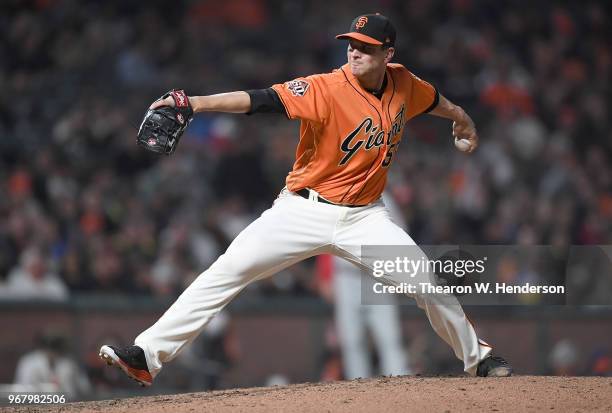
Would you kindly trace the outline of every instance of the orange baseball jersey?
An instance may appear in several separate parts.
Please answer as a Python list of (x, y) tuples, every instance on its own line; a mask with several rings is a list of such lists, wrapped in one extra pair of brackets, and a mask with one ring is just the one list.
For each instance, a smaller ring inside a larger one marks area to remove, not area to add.
[(294, 192), (304, 188), (312, 189), (331, 202), (348, 205), (366, 205), (378, 199), (385, 188), (388, 169), (398, 148), (405, 123), (410, 119), (430, 109), (437, 97), (436, 88), (417, 77), (400, 64), (387, 64), (387, 85), (380, 99), (363, 89), (346, 64), (330, 73), (314, 75), (271, 86), (279, 96), (290, 119), (301, 119), (300, 138), (296, 153), (296, 161), (286, 180), (287, 188)]

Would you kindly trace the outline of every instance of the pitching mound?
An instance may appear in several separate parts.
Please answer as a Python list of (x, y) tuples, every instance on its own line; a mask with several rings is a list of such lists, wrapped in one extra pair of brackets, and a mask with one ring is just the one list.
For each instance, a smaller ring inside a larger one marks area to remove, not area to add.
[(216, 412), (247, 412), (251, 413), (288, 412), (345, 412), (349, 413), (368, 412), (456, 412), (460, 411), (531, 412), (553, 411), (560, 412), (577, 412), (612, 411), (612, 378), (592, 377), (549, 377), (519, 376), (510, 378), (412, 377), (398, 377), (328, 383), (312, 383), (270, 388), (255, 388), (199, 393), (68, 404), (61, 406), (38, 408), (32, 406), (28, 411), (89, 412)]

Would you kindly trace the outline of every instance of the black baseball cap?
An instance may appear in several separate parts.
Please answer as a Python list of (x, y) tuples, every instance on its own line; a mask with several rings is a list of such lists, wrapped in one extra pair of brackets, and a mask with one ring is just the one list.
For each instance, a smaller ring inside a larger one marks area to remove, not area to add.
[(396, 38), (396, 31), (388, 18), (378, 13), (374, 14), (366, 14), (358, 16), (353, 20), (347, 33), (337, 35), (335, 39), (353, 39), (361, 41), (365, 43), (377, 45), (382, 45), (386, 47), (394, 46)]

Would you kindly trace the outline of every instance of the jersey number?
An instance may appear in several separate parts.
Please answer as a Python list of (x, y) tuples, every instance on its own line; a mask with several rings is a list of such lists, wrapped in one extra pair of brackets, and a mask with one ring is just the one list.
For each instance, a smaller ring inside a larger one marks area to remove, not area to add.
[(397, 151), (399, 145), (399, 141), (398, 143), (394, 143), (389, 146), (386, 154), (382, 164), (383, 167), (387, 167), (391, 164), (393, 156)]

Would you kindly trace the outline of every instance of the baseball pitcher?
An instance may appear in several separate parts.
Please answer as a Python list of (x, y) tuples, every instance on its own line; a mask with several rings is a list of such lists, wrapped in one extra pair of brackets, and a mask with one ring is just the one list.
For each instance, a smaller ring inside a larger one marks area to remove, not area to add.
[[(183, 347), (195, 338), (206, 324), (251, 282), (271, 276), (285, 268), (309, 257), (324, 253), (335, 255), (367, 268), (372, 257), (361, 257), (362, 245), (415, 246), (413, 239), (392, 221), (381, 198), (388, 172), (399, 146), (405, 124), (414, 117), (426, 113), (452, 120), (452, 135), (469, 143), (465, 153), (471, 153), (478, 146), (478, 137), (473, 120), (460, 108), (441, 95), (432, 85), (416, 76), (400, 64), (391, 63), (397, 33), (388, 18), (379, 14), (365, 14), (354, 19), (348, 32), (335, 37), (348, 41), (346, 64), (330, 73), (302, 77), (264, 89), (232, 92), (207, 96), (188, 96), (182, 91), (172, 90), (151, 105), (139, 130), (138, 142), (149, 149), (166, 154), (172, 153), (195, 112), (257, 113), (270, 112), (284, 113), (288, 118), (300, 120), (300, 137), (294, 165), (286, 180), (286, 184), (271, 207), (238, 235), (223, 255), (194, 281), (156, 323), (136, 337), (134, 345), (124, 348), (102, 345), (99, 355), (109, 364), (116, 364), (129, 376), (143, 385), (150, 385), (165, 363), (171, 361)], [(427, 316), (435, 332), (450, 345), (468, 374), (482, 376), (509, 376), (513, 370), (503, 358), (491, 355), (492, 348), (479, 338), (456, 298), (415, 293), (413, 297)], [(402, 281), (389, 274), (380, 278), (383, 282), (394, 285)], [(420, 274), (413, 282), (429, 281), (429, 274)]]

